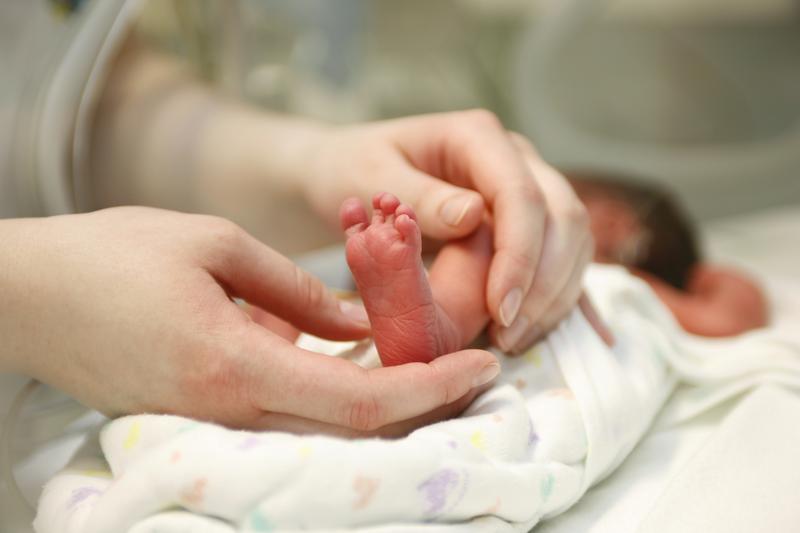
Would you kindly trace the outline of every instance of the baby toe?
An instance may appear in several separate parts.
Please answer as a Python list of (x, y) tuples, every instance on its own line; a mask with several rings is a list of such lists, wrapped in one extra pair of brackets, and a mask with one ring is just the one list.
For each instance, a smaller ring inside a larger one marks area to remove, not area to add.
[(407, 204), (401, 203), (395, 211), (395, 216), (403, 215), (407, 215), (411, 220), (417, 221), (416, 213), (414, 211), (412, 207)]
[(400, 202), (397, 197), (390, 193), (384, 193), (380, 199), (380, 208), (384, 215), (388, 217), (395, 214), (396, 210), (400, 206)]
[(339, 214), (341, 227), (348, 235), (362, 231), (368, 224), (368, 217), (365, 209), (359, 199), (355, 198), (349, 198), (342, 203)]
[(408, 214), (402, 213), (397, 216), (394, 222), (394, 226), (405, 242), (410, 244), (416, 247), (420, 247), (421, 243), (421, 237), (419, 227), (414, 219), (411, 218)]

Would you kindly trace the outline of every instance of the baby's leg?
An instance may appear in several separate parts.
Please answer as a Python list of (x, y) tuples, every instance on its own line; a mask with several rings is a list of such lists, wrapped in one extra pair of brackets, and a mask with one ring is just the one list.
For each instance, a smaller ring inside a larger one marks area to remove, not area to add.
[(453, 322), (461, 334), (462, 346), (472, 341), (487, 327), (490, 317), (486, 302), (486, 288), (489, 268), (493, 254), (493, 244), (491, 228), (484, 223), (469, 237), (447, 243), (440, 251), (431, 267), (429, 277), (435, 301)]
[[(432, 276), (436, 281), (435, 299), (421, 260), (421, 236), (413, 210), (388, 193), (380, 193), (373, 198), (374, 216), (369, 222), (364, 207), (355, 199), (347, 200), (341, 207), (341, 221), (347, 235), (347, 260), (368, 313), (377, 349), (385, 366), (417, 361), (427, 362), (440, 355), (459, 350), (476, 335), (484, 325), (485, 305), (483, 298), (488, 260), (482, 255), (473, 258), (469, 253), (471, 244), (467, 242), (448, 245), (436, 262)], [(466, 262), (460, 269), (456, 263)]]

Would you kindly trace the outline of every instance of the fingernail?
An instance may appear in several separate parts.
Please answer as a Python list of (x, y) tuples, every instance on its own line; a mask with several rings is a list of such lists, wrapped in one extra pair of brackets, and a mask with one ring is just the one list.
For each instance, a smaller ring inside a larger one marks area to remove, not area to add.
[(482, 370), (473, 380), (473, 388), (481, 386), (487, 384), (498, 376), (500, 372), (500, 368), (499, 364), (495, 363), (491, 363), (482, 369)]
[(463, 219), (471, 205), (473, 199), (463, 196), (457, 196), (445, 202), (440, 211), (440, 215), (445, 223), (452, 226), (458, 226)]
[(522, 290), (519, 288), (514, 288), (508, 292), (501, 304), (499, 312), (502, 325), (506, 327), (509, 327), (515, 319), (520, 309), (522, 298)]
[(498, 338), (502, 350), (507, 352), (514, 348), (522, 337), (528, 330), (528, 326), (530, 322), (527, 316), (522, 315), (509, 327), (499, 333)]
[(369, 319), (366, 310), (363, 305), (355, 304), (345, 300), (341, 300), (339, 304), (341, 312), (353, 321), (363, 325), (369, 326)]

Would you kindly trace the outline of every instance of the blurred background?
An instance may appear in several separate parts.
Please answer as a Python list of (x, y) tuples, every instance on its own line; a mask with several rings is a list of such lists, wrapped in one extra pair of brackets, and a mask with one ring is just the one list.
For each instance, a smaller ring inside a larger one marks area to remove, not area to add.
[[(343, 123), (480, 107), (494, 111), (507, 126), (530, 137), (548, 161), (563, 169), (607, 173), (663, 183), (673, 190), (710, 239), (710, 257), (759, 272), (769, 293), (776, 323), (800, 324), (799, 246), (793, 245), (800, 233), (800, 0), (152, 0), (146, 2), (136, 30), (151, 44), (187, 59), (201, 76), (231, 95), (274, 110)], [(64, 430), (60, 420), (74, 418), (76, 406), (50, 391), (39, 391), (54, 397), (35, 402), (42, 425), (22, 424), (32, 442), (44, 442)], [(350, 286), (339, 246), (331, 253), (298, 260), (332, 286)], [(46, 477), (30, 475), (45, 456), (54, 465), (65, 463), (70, 449), (55, 453), (53, 448), (38, 450), (19, 470), (26, 494), (36, 494)], [(46, 2), (6, 2), (6, 17), (0, 17), (0, 36), (24, 32), (23, 16), (36, 6), (45, 13)], [(310, 249), (295, 236), (315, 225), (287, 218), (283, 241), (269, 242), (286, 254), (300, 254)], [(48, 41), (33, 34), (24, 37), (41, 64)], [(227, 214), (258, 236), (266, 229), (231, 210)], [(0, 487), (0, 525), (12, 506)], [(0, 46), (0, 64), (9, 65), (14, 49)], [(13, 107), (0, 105), (0, 124), (11, 121)], [(88, 425), (74, 424), (64, 434), (81, 436)], [(0, 149), (15, 146), (0, 128)], [(314, 244), (325, 244), (340, 236), (328, 233)], [(0, 83), (0, 103), (13, 86)], [(255, 197), (253, 212), (264, 209), (264, 199)], [(0, 199), (0, 207), (15, 201), (13, 194)], [(55, 4), (80, 5), (80, 0), (51, 1)], [(19, 455), (27, 455), (33, 447), (19, 445)], [(0, 383), (0, 392), (14, 393), (16, 389)], [(37, 96), (30, 86), (19, 90)]]
[(269, 108), (343, 123), (481, 106), (495, 112), (507, 126), (530, 136), (548, 161), (564, 169), (597, 170), (668, 183), (695, 218), (702, 221), (800, 201), (800, 2), (793, 0), (419, 0), (242, 0), (235, 2), (178, 0), (148, 3), (139, 28), (149, 41), (190, 59), (202, 75), (231, 93)]
[[(663, 183), (675, 192), (709, 239), (709, 257), (758, 272), (769, 294), (776, 323), (800, 324), (799, 247), (792, 244), (800, 233), (800, 0), (147, 0), (136, 30), (151, 44), (187, 59), (200, 75), (229, 94), (269, 109), (343, 123), (480, 107), (494, 111), (507, 126), (530, 137), (548, 161), (563, 169), (615, 174)], [(20, 428), (34, 436), (21, 442), (44, 442), (62, 431), (61, 419), (73, 419), (76, 405), (55, 394), (48, 405), (46, 398)], [(350, 286), (339, 246), (329, 255), (308, 256), (297, 261), (335, 287)], [(38, 451), (19, 470), (26, 494), (37, 495), (46, 476), (31, 474), (45, 456), (54, 465), (63, 464), (71, 450), (54, 453), (54, 447)], [(45, 2), (6, 2), (6, 17), (0, 17), (0, 36), (26, 32), (23, 16), (36, 6), (49, 17)], [(283, 239), (267, 242), (294, 257), (311, 249), (296, 236), (315, 227), (310, 221), (286, 218)], [(225, 213), (259, 237), (266, 228), (236, 212), (237, 204)], [(24, 36), (40, 64), (50, 43), (33, 34)], [(6, 499), (0, 482), (0, 525), (13, 507)], [(0, 47), (0, 65), (10, 65), (13, 47)], [(0, 124), (11, 121), (13, 106), (0, 107)], [(76, 424), (66, 431), (67, 437), (82, 436), (87, 425)], [(329, 232), (312, 244), (324, 245), (341, 236)], [(15, 146), (0, 128), (0, 149)], [(253, 212), (265, 210), (263, 198), (253, 198)], [(79, 0), (52, 0), (52, 4), (79, 5)], [(15, 85), (0, 83), (0, 98)], [(0, 199), (0, 207), (15, 201), (13, 194)], [(38, 93), (26, 85), (19, 89), (35, 98)], [(19, 456), (34, 448), (21, 444)], [(35, 414), (43, 425), (27, 423)], [(0, 384), (0, 392), (17, 390)]]

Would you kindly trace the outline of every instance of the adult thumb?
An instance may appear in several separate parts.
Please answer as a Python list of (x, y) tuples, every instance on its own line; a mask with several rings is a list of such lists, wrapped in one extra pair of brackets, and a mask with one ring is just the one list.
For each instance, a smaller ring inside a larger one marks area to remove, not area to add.
[(384, 179), (377, 179), (377, 190), (386, 190), (392, 192), (404, 203), (411, 205), (414, 209), (422, 232), (425, 236), (439, 240), (449, 240), (464, 237), (473, 232), (482, 221), (485, 208), (484, 200), (478, 192), (457, 186), (408, 166), (404, 165), (393, 172), (386, 172)]

